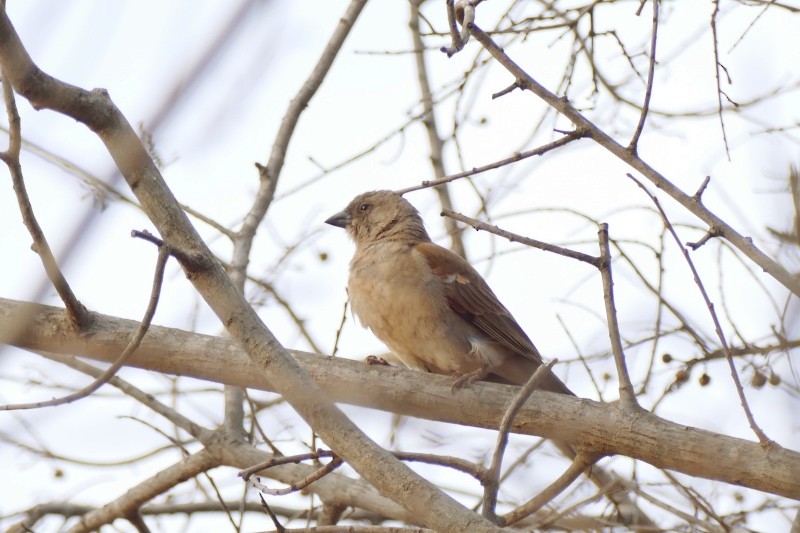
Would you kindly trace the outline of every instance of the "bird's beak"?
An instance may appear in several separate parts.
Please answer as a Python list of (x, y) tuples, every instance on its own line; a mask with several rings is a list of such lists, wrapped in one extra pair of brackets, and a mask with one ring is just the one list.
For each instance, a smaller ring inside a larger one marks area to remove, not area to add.
[(343, 228), (347, 228), (352, 221), (351, 215), (345, 211), (341, 211), (328, 218), (324, 223)]

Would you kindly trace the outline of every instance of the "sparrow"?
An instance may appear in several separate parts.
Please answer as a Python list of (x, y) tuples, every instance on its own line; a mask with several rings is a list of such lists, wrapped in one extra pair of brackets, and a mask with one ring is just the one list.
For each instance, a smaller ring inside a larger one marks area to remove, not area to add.
[[(350, 263), (348, 290), (352, 310), (364, 327), (368, 328), (409, 368), (455, 377), (454, 390), (480, 379), (523, 385), (543, 362), (541, 355), (527, 335), (477, 271), (461, 256), (432, 242), (417, 209), (399, 194), (386, 190), (362, 193), (352, 200), (346, 208), (327, 219), (325, 223), (345, 229), (355, 245), (355, 252)], [(554, 375), (550, 372), (541, 383), (540, 389), (563, 394), (574, 394)]]

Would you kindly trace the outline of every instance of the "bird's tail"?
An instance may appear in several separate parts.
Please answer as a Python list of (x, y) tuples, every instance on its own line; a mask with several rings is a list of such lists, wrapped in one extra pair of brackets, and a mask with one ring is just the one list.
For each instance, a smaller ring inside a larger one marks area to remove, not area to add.
[[(521, 386), (524, 385), (533, 374), (541, 365), (533, 360), (517, 356), (506, 358), (503, 364), (491, 369), (492, 374), (499, 377), (502, 382)], [(546, 391), (574, 396), (574, 394), (553, 372), (549, 372), (540, 383), (538, 389)]]

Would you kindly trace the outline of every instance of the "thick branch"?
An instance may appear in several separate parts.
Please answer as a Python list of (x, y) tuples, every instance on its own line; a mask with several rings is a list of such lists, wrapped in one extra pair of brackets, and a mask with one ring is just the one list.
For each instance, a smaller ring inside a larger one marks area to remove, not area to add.
[[(800, 453), (778, 447), (764, 449), (757, 443), (672, 423), (646, 412), (623, 413), (610, 405), (536, 390), (514, 420), (511, 431), (568, 442), (578, 447), (584, 443), (599, 454), (620, 454), (644, 461), (654, 466), (747, 487), (800, 500)], [(298, 352), (291, 352), (307, 372), (335, 401), (374, 408), (420, 418), (493, 429), (499, 426), (502, 415), (517, 389), (509, 386), (479, 382), (453, 395), (451, 391), (452, 381), (447, 376), (422, 375), (414, 371)], [(152, 325), (149, 333), (129, 362), (131, 366), (245, 387), (267, 390), (276, 390), (236, 343), (227, 339), (196, 334)], [(0, 331), (0, 341), (25, 348), (82, 355), (106, 361), (123, 347), (138, 323), (97, 314), (91, 328), (84, 334), (74, 333), (63, 322), (63, 309), (0, 299), (0, 325), (27, 308), (31, 318), (26, 328), (10, 338), (7, 332)]]
[(402, 504), (416, 516), (422, 524), (437, 529), (470, 529), (474, 531), (493, 531), (497, 528), (461, 505), (396, 459), (370, 439), (331, 402), (276, 339), (237, 289), (189, 221), (132, 128), (104, 90), (86, 91), (59, 81), (41, 71), (26, 52), (6, 13), (0, 13), (0, 62), (15, 90), (38, 109), (52, 109), (85, 124), (100, 137), (143, 209), (166, 243), (197, 259), (180, 262), (187, 276), (230, 334), (246, 352), (252, 363), (252, 372), (270, 381), (299, 414), (335, 452), (384, 495)]

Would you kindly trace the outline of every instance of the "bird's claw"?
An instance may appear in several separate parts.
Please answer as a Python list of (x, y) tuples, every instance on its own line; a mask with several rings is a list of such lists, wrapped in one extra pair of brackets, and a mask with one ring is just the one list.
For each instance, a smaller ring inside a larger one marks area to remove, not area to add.
[(391, 364), (383, 358), (375, 355), (371, 355), (366, 357), (365, 362), (369, 365), (374, 365), (391, 366)]
[(470, 372), (461, 372), (459, 371), (453, 372), (452, 377), (455, 379), (450, 392), (454, 393), (458, 390), (462, 389), (471, 385), (475, 382), (485, 377), (489, 373), (484, 369), (480, 369)]

